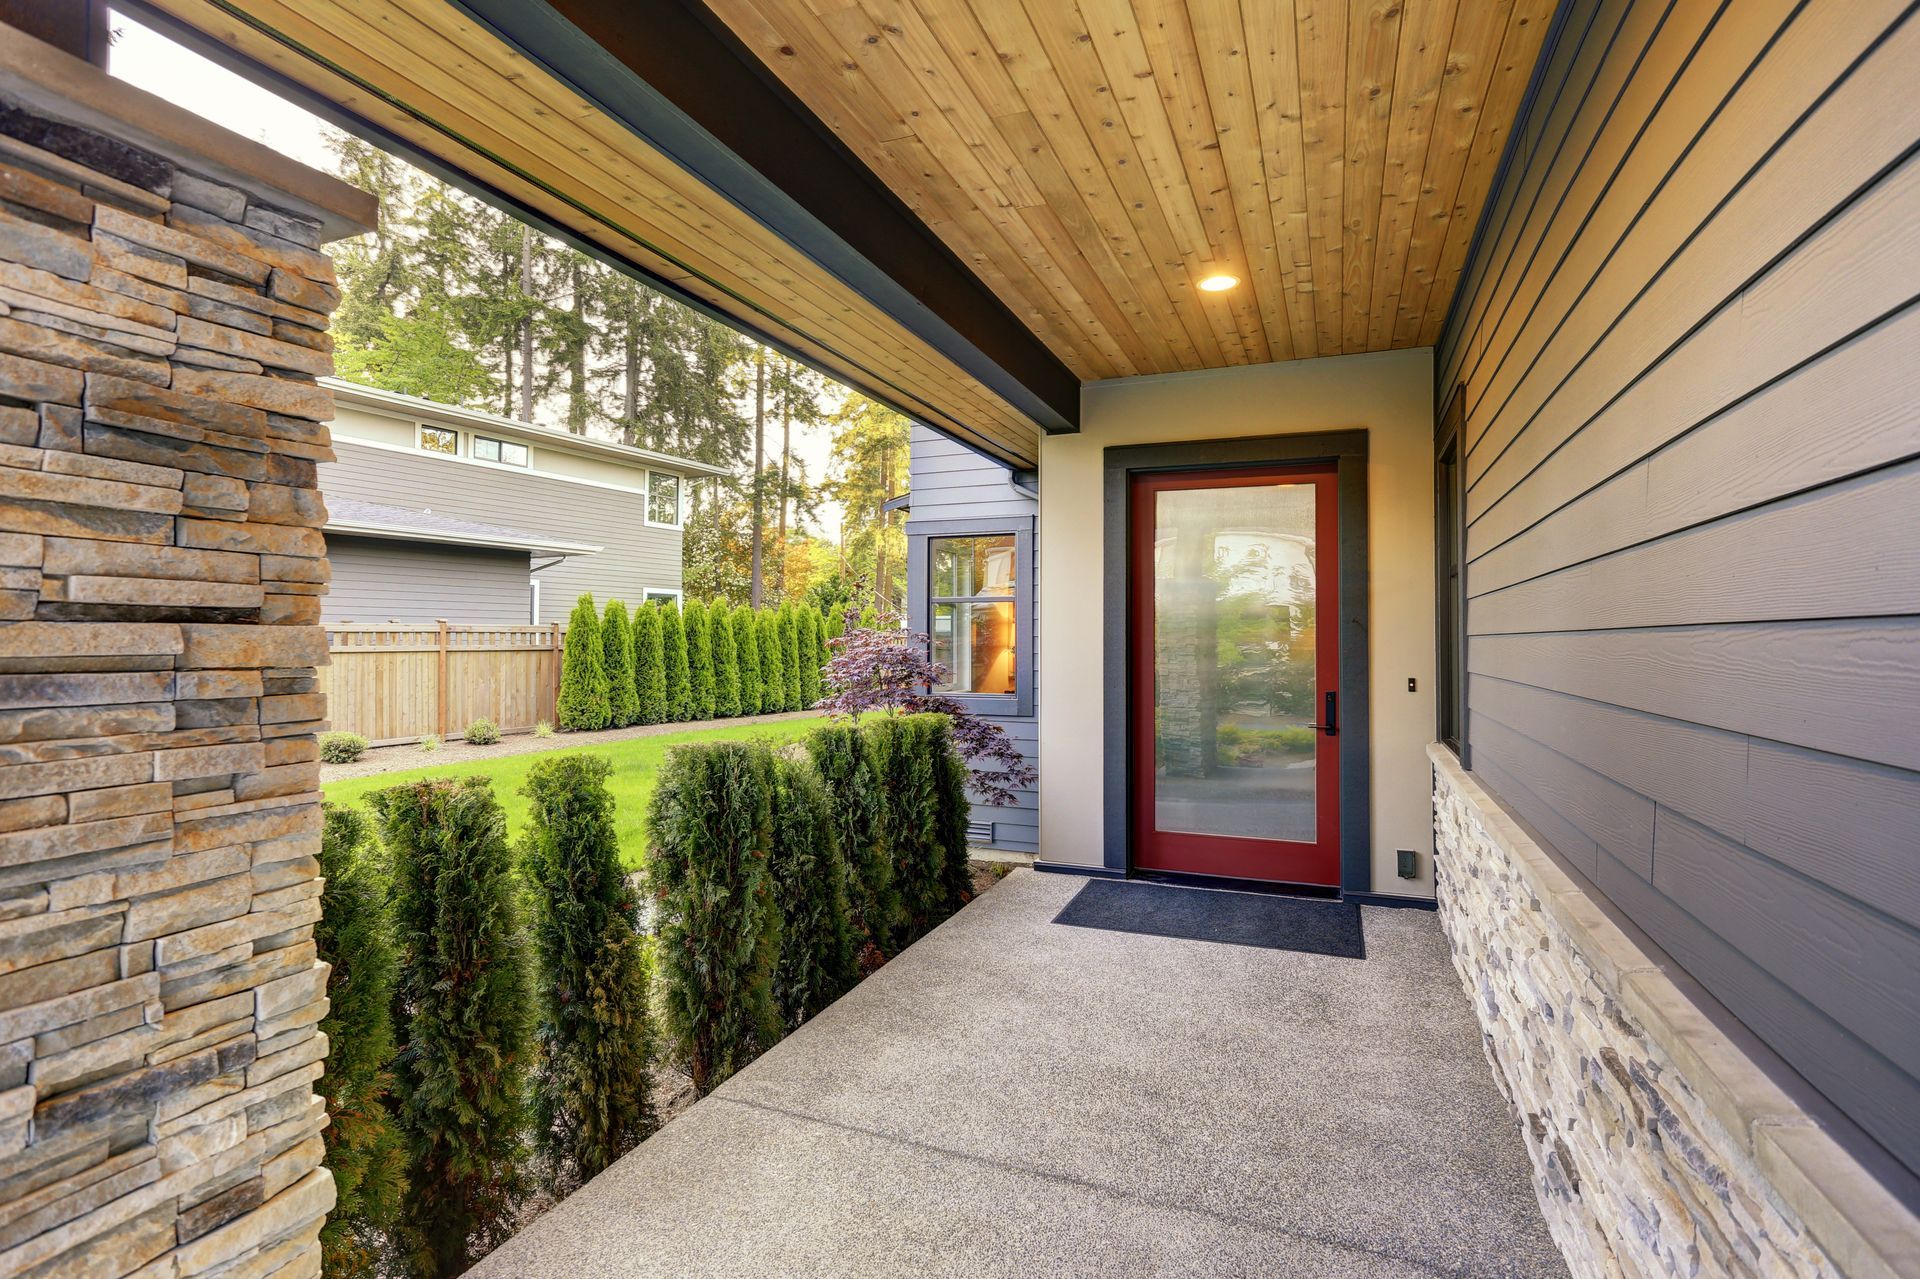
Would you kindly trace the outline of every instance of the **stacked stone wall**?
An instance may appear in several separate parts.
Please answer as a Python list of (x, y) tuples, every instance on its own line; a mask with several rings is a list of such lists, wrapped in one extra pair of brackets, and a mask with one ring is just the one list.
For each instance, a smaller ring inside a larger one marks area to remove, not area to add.
[(317, 219), (124, 142), (0, 100), (0, 1276), (316, 1276), (319, 1227), (334, 1198), (320, 1137), (327, 1117), (312, 1087), (323, 1068), (327, 967), (317, 961), (311, 932), (319, 914), (317, 734), (325, 712), (313, 669), (327, 657), (317, 615), (327, 576), (315, 463), (329, 459), (328, 314), (339, 297)]
[(1460, 977), (1481, 1023), (1486, 1054), (1533, 1160), (1539, 1203), (1576, 1277), (1766, 1276), (1814, 1279), (1920, 1273), (1920, 1231), (1909, 1214), (1700, 1009), (1699, 1005), (1440, 748), (1435, 747), (1435, 807), (1437, 905)]

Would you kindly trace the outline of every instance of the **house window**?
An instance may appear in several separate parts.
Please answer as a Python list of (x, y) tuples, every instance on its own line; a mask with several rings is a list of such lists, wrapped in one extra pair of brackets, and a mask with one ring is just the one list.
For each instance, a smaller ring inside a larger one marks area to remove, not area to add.
[(1437, 436), (1435, 466), (1437, 650), (1436, 731), (1438, 739), (1468, 765), (1466, 686), (1464, 472), (1460, 456), (1462, 404), (1461, 392), (1457, 389), (1443, 414)]
[(522, 467), (529, 466), (529, 450), (525, 444), (476, 435), (471, 442), (471, 454), (475, 459)]
[(669, 588), (647, 588), (643, 593), (643, 603), (648, 604), (671, 604), (678, 607), (683, 599), (683, 591)]
[(458, 454), (458, 433), (453, 429), (435, 426), (421, 425), (419, 429), (419, 447), (424, 450), (452, 456)]
[(938, 692), (1008, 695), (1017, 693), (1018, 625), (1016, 611), (1017, 560), (1015, 535), (1009, 534), (928, 538), (930, 599), (929, 626), (933, 659), (946, 668), (949, 676)]
[(648, 524), (676, 528), (681, 526), (681, 481), (679, 476), (658, 472), (648, 472), (646, 520)]

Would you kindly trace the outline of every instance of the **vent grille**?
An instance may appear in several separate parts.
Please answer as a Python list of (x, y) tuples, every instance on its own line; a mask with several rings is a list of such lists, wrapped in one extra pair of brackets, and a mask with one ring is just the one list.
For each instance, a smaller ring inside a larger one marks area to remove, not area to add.
[(980, 845), (991, 845), (994, 838), (994, 824), (990, 822), (979, 822), (969, 821), (967, 828), (967, 839), (969, 844)]

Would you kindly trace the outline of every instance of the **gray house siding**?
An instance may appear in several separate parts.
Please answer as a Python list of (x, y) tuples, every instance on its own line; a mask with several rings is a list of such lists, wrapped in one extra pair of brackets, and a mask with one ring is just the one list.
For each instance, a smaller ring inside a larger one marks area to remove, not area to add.
[[(573, 557), (536, 573), (541, 589), (539, 622), (564, 622), (578, 594), (591, 590), (601, 604), (615, 597), (637, 604), (647, 589), (679, 589), (682, 581), (682, 535), (678, 530), (646, 526), (643, 494), (531, 472), (509, 473), (427, 453), (374, 447), (342, 438), (334, 442), (339, 461), (320, 466), (321, 491), (392, 506), (421, 508), (604, 548), (596, 554)], [(523, 605), (510, 620), (525, 621), (528, 613)]]
[(326, 542), (333, 575), (329, 593), (323, 600), (322, 622), (430, 622), (443, 619), (456, 624), (489, 625), (526, 623), (529, 615), (528, 552), (377, 539), (347, 535), (329, 535)]
[(1666, 5), (1640, 0), (1580, 0), (1516, 139), (1511, 168), (1489, 208), (1437, 355), (1439, 402), (1462, 395), (1467, 527), (1467, 750), (1480, 779), (1764, 1042), (1909, 1168), (1920, 1169), (1920, 514), (1920, 251), (1912, 229), (1920, 223), (1920, 101), (1911, 92), (1920, 25), (1897, 5), (1866, 5), (1839, 22), (1818, 7)]
[[(1008, 530), (1032, 527), (1037, 515), (1037, 501), (1011, 487), (1009, 469), (923, 425), (913, 425), (910, 440), (911, 513), (905, 527), (917, 571), (909, 574), (911, 581), (924, 588), (923, 538), (928, 527), (955, 520), (1006, 520)], [(1038, 853), (1038, 790), (1030, 788), (1019, 792), (1015, 805), (999, 807), (976, 804), (972, 813), (974, 822), (992, 824), (984, 843), (1007, 852)], [(1037, 685), (1028, 715), (990, 714), (1008, 733), (1029, 763), (1037, 764)], [(1034, 590), (1016, 643), (1028, 645), (1037, 659), (1037, 594)], [(927, 630), (929, 612), (923, 588), (912, 598), (909, 623), (916, 630)], [(1039, 554), (1036, 544), (1033, 556), (1037, 574)], [(1024, 667), (1030, 672), (1037, 662)]]

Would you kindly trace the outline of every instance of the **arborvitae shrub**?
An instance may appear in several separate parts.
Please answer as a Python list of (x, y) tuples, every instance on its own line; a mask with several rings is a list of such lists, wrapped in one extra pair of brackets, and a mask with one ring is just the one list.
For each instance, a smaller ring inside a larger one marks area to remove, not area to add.
[(785, 708), (790, 711), (797, 711), (809, 704), (804, 697), (804, 680), (798, 609), (790, 603), (782, 605), (779, 611), (779, 626), (783, 649)]
[(609, 692), (609, 727), (623, 727), (635, 723), (638, 715), (638, 698), (631, 625), (626, 604), (615, 599), (607, 605), (602, 621), (602, 648)]
[(633, 640), (638, 706), (636, 722), (643, 724), (659, 724), (667, 721), (667, 681), (660, 606), (648, 604), (636, 610), (633, 627)]
[(773, 755), (763, 743), (719, 742), (676, 747), (666, 758), (648, 814), (648, 886), (656, 901), (657, 977), (666, 1032), (674, 1055), (686, 1063), (697, 1090), (704, 1096), (781, 1036), (780, 1018), (771, 983), (779, 952), (779, 919), (769, 867), (772, 833)]
[(827, 617), (823, 638), (828, 641), (842, 637), (846, 630), (846, 613), (842, 607), (835, 607)]
[(406, 1151), (386, 1104), (395, 1046), (390, 1006), (398, 967), (387, 916), (389, 881), (367, 818), (359, 810), (327, 805), (318, 860), (323, 883), (320, 918), (313, 927), (317, 958), (331, 966), (327, 988), (329, 1011), (318, 1027), (330, 1044), (327, 1071), (315, 1084), (332, 1120), (323, 1131), (326, 1165), (335, 1177), (336, 1203), (321, 1233), (324, 1272), (330, 1276), (377, 1276), (388, 1229), (395, 1222), (405, 1187)]
[(532, 1088), (533, 1135), (563, 1188), (576, 1185), (599, 1172), (645, 1137), (653, 1125), (647, 1094), (649, 1055), (647, 968), (644, 939), (635, 926), (637, 902), (622, 870), (613, 796), (605, 784), (613, 766), (603, 756), (566, 754), (544, 757), (533, 765), (521, 793), (530, 801), (529, 821), (521, 846), (521, 871), (528, 890), (537, 971), (536, 1040), (539, 1053)]
[(830, 645), (830, 619), (824, 615), (817, 615), (815, 628), (817, 661), (816, 666), (816, 673), (819, 677), (817, 688), (816, 702), (827, 693), (824, 669), (833, 656), (833, 650)]
[(762, 669), (759, 647), (758, 627), (754, 611), (744, 605), (733, 610), (732, 618), (739, 682), (739, 701), (742, 715), (758, 715), (762, 708)]
[(858, 980), (849, 914), (846, 863), (825, 785), (805, 752), (791, 749), (776, 754), (773, 807), (772, 870), (781, 917), (780, 953), (774, 980), (775, 997), (787, 1027), (794, 1028), (823, 1009)]
[(458, 1275), (509, 1235), (515, 1224), (526, 1128), (525, 1085), (533, 1049), (529, 1032), (530, 972), (504, 813), (484, 778), (426, 781), (375, 792), (370, 798), (393, 868), (392, 920), (401, 976), (394, 1000), (395, 1022), (406, 1038), (395, 1062), (394, 1112), (409, 1153), (408, 1191), (402, 1212), (411, 1272), (437, 1279)]
[(756, 614), (761, 659), (762, 679), (762, 711), (769, 714), (786, 710), (786, 663), (785, 646), (780, 634), (777, 610), (764, 608)]
[(710, 649), (714, 672), (714, 713), (717, 718), (730, 718), (742, 714), (739, 663), (739, 647), (735, 638), (731, 611), (721, 600), (711, 602), (708, 612)]
[(799, 643), (802, 665), (802, 686), (803, 708), (812, 708), (822, 697), (823, 623), (819, 611), (807, 605), (800, 612)]
[(885, 957), (893, 954), (893, 939), (898, 930), (899, 900), (893, 881), (892, 862), (880, 840), (880, 790), (874, 771), (867, 735), (850, 720), (828, 723), (809, 734), (805, 745), (827, 792), (829, 812), (848, 869), (849, 899), (856, 936), (865, 938)]
[(664, 660), (667, 721), (684, 722), (694, 718), (689, 657), (681, 607), (671, 602), (659, 606)]
[(609, 689), (601, 637), (599, 616), (591, 593), (580, 596), (570, 616), (564, 644), (561, 685), (555, 714), (563, 730), (590, 731), (607, 727), (610, 721)]
[(960, 765), (957, 805), (951, 769), (955, 761), (949, 720), (941, 714), (879, 715), (863, 723), (880, 792), (878, 837), (890, 858), (901, 907), (901, 928), (895, 946), (903, 949), (957, 910), (966, 901), (967, 883), (965, 831), (964, 763)]
[(692, 718), (699, 720), (713, 719), (716, 715), (716, 691), (712, 649), (710, 643), (710, 614), (708, 609), (697, 601), (686, 605), (683, 617), (689, 668), (690, 707)]
[(873, 629), (878, 623), (878, 613), (873, 605), (867, 605), (859, 611), (858, 624), (861, 629)]

